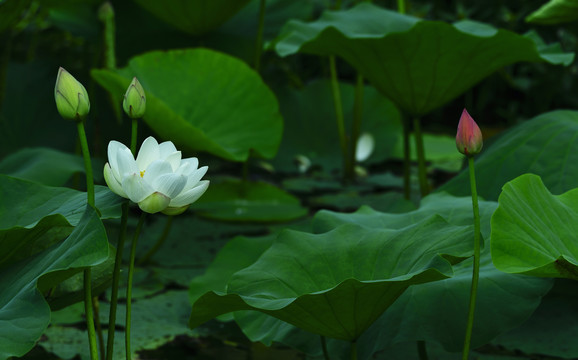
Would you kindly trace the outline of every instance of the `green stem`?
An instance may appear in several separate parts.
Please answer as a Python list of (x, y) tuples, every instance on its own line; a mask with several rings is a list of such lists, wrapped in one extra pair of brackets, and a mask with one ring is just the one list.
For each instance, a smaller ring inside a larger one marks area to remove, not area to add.
[(134, 234), (131, 249), (128, 276), (126, 302), (125, 346), (126, 350), (126, 360), (131, 360), (130, 338), (131, 322), (131, 311), (132, 289), (132, 284), (134, 272), (134, 265), (135, 261), (136, 247), (139, 235), (143, 225), (146, 216), (146, 212), (142, 212)]
[(411, 157), (410, 154), (410, 136), (409, 125), (407, 119), (403, 118), (402, 121), (403, 143), (403, 152), (404, 156), (403, 165), (403, 174), (404, 192), (404, 196), (406, 200), (410, 200), (411, 195), (410, 180)]
[(100, 310), (99, 301), (97, 296), (93, 297), (93, 307), (95, 323), (96, 327), (96, 331), (98, 339), (99, 352), (101, 356), (100, 359), (104, 360), (105, 352), (103, 333), (101, 324), (100, 319)]
[(166, 240), (170, 231), (172, 224), (174, 216), (168, 216), (167, 221), (163, 230), (163, 232), (161, 236), (154, 245), (137, 263), (137, 265), (143, 264), (147, 262), (158, 250)]
[(131, 140), (131, 148), (130, 146), (131, 151), (136, 158), (136, 152), (138, 133), (138, 119), (132, 119), (132, 123)]
[(92, 299), (91, 276), (91, 269), (90, 267), (84, 270), (84, 299), (86, 319), (91, 360), (98, 360), (98, 351), (97, 344), (94, 321), (93, 308)]
[(351, 136), (350, 146), (349, 153), (350, 157), (348, 163), (349, 167), (346, 172), (346, 176), (351, 179), (354, 179), (355, 173), (356, 155), (357, 147), (357, 143), (360, 135), (361, 129), (363, 110), (363, 102), (364, 80), (363, 76), (358, 72), (356, 79), (356, 84), (354, 102), (354, 113)]
[(126, 236), (127, 222), (128, 218), (129, 202), (125, 201), (122, 205), (122, 212), (120, 229), (116, 252), (113, 274), (111, 298), (111, 304), (109, 312), (107, 347), (106, 360), (112, 360), (113, 358), (114, 341), (115, 333), (116, 317), (118, 294), (120, 275), (120, 269), (122, 261), (122, 257)]
[(467, 326), (466, 329), (462, 359), (467, 360), (468, 358), (472, 334), (473, 328), (475, 309), (478, 284), (479, 279), (480, 257), (481, 238), (480, 227), (480, 220), (475, 175), (474, 160), (472, 156), (468, 157), (470, 181), (472, 197), (472, 201), (474, 220), (474, 261), (470, 297)]
[(421, 130), (421, 126), (420, 119), (416, 117), (413, 122), (414, 128), (414, 134), (416, 146), (417, 155), (418, 163), (418, 172), (420, 187), (421, 196), (424, 197), (429, 193), (429, 185), (427, 177), (426, 165), (424, 145), (423, 140), (423, 136)]
[[(331, 78), (332, 92), (336, 117), (338, 133), (339, 134), (340, 146), (342, 151), (342, 155), (344, 162), (344, 174), (347, 170), (348, 166), (347, 145), (347, 141), (345, 133), (344, 121), (344, 117), (342, 107), (342, 103), (340, 90), (336, 67), (336, 59), (334, 55), (330, 55), (329, 59)], [(348, 176), (345, 174), (346, 180)]]
[(357, 360), (357, 345), (356, 341), (352, 341), (351, 344), (351, 360)]
[(92, 166), (89, 149), (83, 121), (77, 119), (77, 125), (79, 138), (84, 160), (86, 176), (87, 200), (88, 204), (95, 209), (95, 195)]
[(404, 14), (406, 13), (406, 9), (405, 0), (397, 0), (398, 10), (398, 11), (400, 14)]
[(425, 341), (417, 341), (417, 345), (418, 355), (420, 360), (428, 360), (426, 345)]
[(114, 10), (110, 2), (106, 2), (99, 8), (99, 18), (103, 23), (104, 33), (103, 31), (104, 45), (104, 62), (105, 68), (110, 69), (116, 69), (115, 41), (115, 15)]
[(3, 101), (4, 101), (6, 85), (6, 77), (8, 66), (9, 66), (12, 49), (13, 37), (12, 30), (7, 30), (4, 35), (5, 39), (4, 44), (2, 51), (0, 55), (0, 110), (2, 107)]
[(322, 349), (323, 355), (325, 360), (330, 360), (330, 359), (327, 347), (326, 337), (324, 336), (320, 336), (321, 340)]
[(261, 55), (262, 53), (263, 43), (264, 21), (266, 4), (266, 0), (260, 0), (259, 14), (258, 25), (258, 29), (256, 41), (255, 58), (254, 68), (256, 72), (260, 72)]

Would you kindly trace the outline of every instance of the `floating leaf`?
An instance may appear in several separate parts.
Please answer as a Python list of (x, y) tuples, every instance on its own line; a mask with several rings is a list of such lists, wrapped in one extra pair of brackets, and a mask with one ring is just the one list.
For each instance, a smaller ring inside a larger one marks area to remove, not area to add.
[(151, 128), (163, 138), (173, 141), (177, 146), (196, 151), (206, 151), (231, 161), (246, 161), (252, 151), (265, 158), (272, 158), (278, 149), (282, 133), (283, 123), (275, 96), (263, 82), (258, 74), (241, 61), (230, 56), (206, 49), (188, 49), (186, 50), (158, 51), (152, 52), (132, 58), (127, 67), (116, 72), (108, 70), (93, 70), (92, 74), (96, 81), (113, 94), (113, 98), (122, 98), (133, 76), (137, 77), (145, 90), (147, 98), (147, 107), (144, 119)]
[(538, 175), (526, 174), (515, 179), (505, 185), (499, 199), (499, 206), (492, 218), (492, 258), (497, 268), (508, 273), (518, 273), (546, 277), (562, 277), (574, 279), (578, 279), (578, 188), (557, 196), (551, 194)]
[(472, 248), (464, 239), (472, 237), (472, 227), (451, 226), (440, 217), (432, 217), (401, 230), (368, 229), (355, 225), (347, 224), (327, 233), (317, 235), (288, 230), (281, 233), (272, 247), (268, 250), (251, 266), (236, 273), (228, 284), (226, 293), (212, 291), (205, 294), (194, 303), (189, 326), (195, 327), (218, 315), (239, 310), (257, 310), (285, 321), (308, 331), (330, 337), (347, 340), (355, 340), (411, 285), (443, 279), (452, 276), (451, 263), (471, 254)]
[(551, 0), (526, 17), (526, 21), (531, 23), (551, 25), (573, 21), (578, 19), (578, 1), (574, 0)]
[(39, 182), (45, 185), (54, 186), (63, 186), (73, 174), (85, 171), (82, 157), (47, 148), (29, 148), (23, 149), (4, 158), (0, 163), (0, 173), (23, 179)]
[(40, 292), (36, 289), (37, 282), (42, 276), (57, 271), (94, 266), (106, 260), (108, 253), (108, 243), (105, 229), (96, 212), (88, 206), (83, 216), (69, 237), (65, 240), (52, 246), (33, 256), (3, 268), (0, 274), (0, 286), (3, 290), (0, 294), (0, 336), (2, 343), (0, 350), (0, 359), (6, 359), (13, 356), (22, 356), (31, 349), (49, 324), (50, 318), (50, 309)]
[[(49, 187), (27, 181), (0, 175), (0, 237), (0, 267), (32, 255), (65, 238), (79, 222), (86, 206), (86, 193), (66, 188)], [(120, 204), (122, 200), (105, 187), (96, 186), (96, 204), (103, 218), (120, 218)]]
[[(476, 169), (477, 187), (479, 195), (488, 200), (497, 200), (503, 185), (509, 181), (525, 173), (533, 173), (540, 176), (548, 188), (555, 193), (562, 193), (578, 186), (578, 169), (575, 165), (578, 161), (578, 142), (575, 135), (578, 131), (578, 112), (574, 111), (559, 110), (543, 114), (510, 129), (502, 134), (499, 139), (483, 150), (475, 162)], [(438, 191), (446, 191), (459, 196), (471, 194), (467, 169), (441, 187)]]
[(234, 179), (230, 179), (219, 183), (212, 183), (206, 194), (190, 207), (199, 215), (213, 219), (232, 221), (247, 221), (262, 222), (287, 221), (299, 218), (307, 214), (307, 209), (301, 206), (299, 199), (272, 185), (264, 182), (244, 182)]
[(186, 1), (176, 0), (167, 0), (160, 2), (153, 0), (135, 0), (135, 2), (153, 14), (167, 23), (187, 33), (194, 35), (200, 34), (215, 29), (235, 14), (251, 0), (190, 0)]
[(506, 30), (499, 30), (485, 24), (466, 20), (453, 24), (437, 21), (428, 21), (386, 10), (364, 1), (348, 11), (326, 11), (319, 20), (311, 23), (293, 21), (288, 24), (273, 47), (281, 57), (297, 53), (307, 53), (321, 55), (337, 55), (346, 60), (365, 76), (374, 86), (401, 108), (416, 116), (426, 114), (450, 101), (501, 67), (521, 61), (540, 62), (569, 65), (573, 60), (573, 55), (561, 52), (559, 45), (547, 46), (534, 40), (536, 35), (522, 36)]

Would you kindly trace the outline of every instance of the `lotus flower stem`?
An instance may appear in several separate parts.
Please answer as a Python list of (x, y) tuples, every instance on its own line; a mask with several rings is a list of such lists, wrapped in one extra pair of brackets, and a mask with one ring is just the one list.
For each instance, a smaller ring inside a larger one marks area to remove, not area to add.
[(112, 360), (113, 358), (114, 341), (115, 333), (116, 317), (118, 294), (120, 275), (120, 267), (121, 267), (123, 251), (126, 237), (127, 222), (128, 218), (129, 202), (125, 201), (122, 205), (122, 211), (120, 229), (116, 252), (112, 283), (111, 298), (111, 303), (109, 313), (109, 315), (107, 345), (106, 360)]
[(131, 322), (131, 311), (132, 289), (132, 284), (134, 272), (134, 267), (136, 250), (136, 246), (140, 232), (144, 223), (146, 216), (146, 212), (142, 211), (140, 218), (134, 233), (133, 240), (131, 248), (129, 268), (128, 275), (127, 290), (126, 297), (126, 319), (125, 338), (126, 360), (131, 360), (130, 338)]
[(132, 118), (132, 125), (131, 140), (130, 149), (134, 156), (136, 156), (136, 152), (138, 133), (138, 119), (134, 118), (133, 120)]
[(323, 355), (325, 360), (330, 360), (330, 359), (327, 347), (326, 337), (324, 336), (320, 336), (322, 348)]
[(146, 263), (158, 250), (166, 240), (167, 239), (171, 229), (174, 216), (168, 216), (167, 221), (163, 230), (163, 233), (154, 245), (137, 263), (138, 265)]
[(398, 10), (399, 13), (401, 14), (405, 14), (406, 12), (405, 0), (397, 0)]
[(474, 260), (470, 299), (467, 325), (466, 329), (462, 359), (467, 360), (468, 358), (473, 327), (476, 301), (477, 291), (479, 278), (481, 237), (480, 228), (480, 221), (478, 199), (476, 186), (474, 162), (473, 156), (468, 156), (468, 160), (470, 180), (472, 196), (472, 201), (474, 220)]
[(360, 136), (361, 130), (362, 119), (363, 111), (363, 102), (364, 80), (363, 76), (358, 72), (356, 79), (356, 84), (354, 102), (354, 114), (352, 127), (351, 134), (351, 139), (349, 151), (349, 155), (350, 155), (348, 163), (349, 168), (346, 171), (346, 175), (348, 178), (353, 179), (355, 174), (356, 154), (357, 148), (357, 143)]
[(86, 175), (87, 201), (87, 202), (91, 207), (95, 208), (95, 194), (93, 176), (92, 166), (91, 162), (89, 149), (83, 121), (79, 120), (77, 122), (77, 126), (80, 143), (83, 155)]
[(99, 357), (103, 360), (104, 360), (105, 353), (105, 349), (102, 328), (100, 320), (100, 310), (99, 301), (97, 296), (93, 297), (93, 307), (96, 330), (98, 337), (98, 344), (101, 357)]
[(333, 97), (337, 123), (337, 127), (340, 141), (340, 146), (342, 151), (342, 155), (344, 160), (344, 172), (346, 172), (348, 168), (347, 143), (345, 132), (343, 111), (342, 107), (342, 103), (340, 90), (336, 67), (336, 59), (334, 55), (330, 55), (329, 58), (331, 77), (332, 93)]
[(255, 55), (254, 69), (257, 73), (260, 71), (261, 57), (263, 45), (263, 41), (264, 23), (266, 4), (266, 0), (260, 0), (259, 12), (258, 25), (258, 30), (256, 40), (255, 51)]
[(410, 182), (410, 167), (411, 162), (410, 155), (410, 137), (409, 124), (407, 119), (402, 119), (403, 144), (403, 152), (404, 156), (403, 167), (404, 196), (406, 200), (410, 200), (411, 193)]
[(425, 197), (429, 192), (429, 185), (427, 177), (426, 166), (425, 153), (423, 140), (423, 136), (421, 130), (421, 123), (420, 119), (416, 117), (413, 122), (414, 128), (414, 132), (416, 147), (418, 163), (418, 172), (420, 187), (420, 192), (422, 197)]

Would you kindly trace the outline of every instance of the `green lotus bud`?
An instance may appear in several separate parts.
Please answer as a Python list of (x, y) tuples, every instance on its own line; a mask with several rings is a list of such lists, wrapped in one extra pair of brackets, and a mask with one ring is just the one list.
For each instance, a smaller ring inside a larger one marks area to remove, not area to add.
[(144, 90), (140, 83), (136, 77), (134, 77), (126, 92), (124, 96), (123, 107), (126, 114), (131, 118), (142, 118), (145, 112), (146, 108), (146, 98)]
[(68, 72), (64, 68), (60, 67), (57, 77), (55, 87), (55, 98), (57, 109), (61, 116), (65, 119), (81, 121), (89, 113), (90, 107), (89, 97), (84, 86), (79, 82)]

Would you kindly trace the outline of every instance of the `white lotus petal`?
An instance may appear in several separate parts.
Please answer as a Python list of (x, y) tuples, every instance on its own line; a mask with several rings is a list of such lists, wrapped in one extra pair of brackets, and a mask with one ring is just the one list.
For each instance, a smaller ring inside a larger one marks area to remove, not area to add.
[(154, 192), (153, 188), (138, 174), (131, 174), (124, 177), (122, 183), (122, 189), (127, 195), (130, 200), (136, 203), (140, 202), (149, 196)]
[(142, 201), (138, 203), (140, 209), (145, 212), (150, 213), (156, 213), (162, 211), (166, 209), (170, 202), (170, 198), (158, 192), (154, 192), (154, 193), (150, 195)]
[(355, 157), (356, 157), (356, 161), (361, 162), (369, 158), (373, 152), (375, 147), (375, 142), (374, 138), (371, 134), (367, 133), (363, 133), (358, 139), (356, 148), (356, 152)]
[(174, 173), (180, 166), (181, 160), (182, 155), (180, 151), (177, 151), (170, 154), (164, 158), (162, 156), (161, 159), (162, 159), (170, 164)]
[(115, 140), (109, 142), (107, 151), (108, 159), (112, 172), (119, 183), (122, 178), (118, 169), (117, 157), (117, 153), (121, 150), (128, 149), (125, 145)]
[(146, 169), (143, 175), (144, 180), (148, 183), (152, 185), (155, 179), (160, 176), (165, 174), (169, 174), (173, 173), (171, 165), (167, 162), (162, 160), (156, 160), (150, 164)]
[(159, 146), (157, 141), (153, 137), (149, 137), (144, 140), (138, 153), (136, 161), (137, 165), (140, 170), (145, 170), (151, 163), (159, 158)]
[(193, 157), (194, 158), (190, 158), (182, 159), (179, 168), (174, 172), (188, 176), (198, 169), (198, 165), (199, 163), (197, 158)]
[(122, 197), (127, 198), (129, 198), (128, 197), (122, 188), (121, 184), (116, 178), (113, 173), (113, 171), (110, 166), (109, 163), (106, 163), (104, 169), (104, 179), (111, 191)]
[(123, 149), (119, 149), (116, 155), (116, 158), (120, 181), (122, 183), (123, 179), (128, 175), (133, 174), (138, 174), (139, 172), (136, 161), (135, 161), (133, 156), (131, 152), (127, 147)]
[(186, 191), (193, 188), (198, 184), (200, 180), (206, 173), (208, 169), (208, 166), (204, 166), (199, 169), (195, 172), (190, 175), (189, 175), (187, 183), (185, 187), (184, 191)]
[(155, 191), (159, 192), (167, 196), (172, 199), (181, 193), (187, 182), (187, 178), (185, 176), (178, 174), (171, 173), (159, 176), (154, 179), (152, 185)]
[(169, 207), (181, 207), (190, 204), (194, 202), (204, 194), (207, 189), (209, 185), (209, 180), (204, 180), (199, 182), (198, 186), (183, 192), (172, 200), (169, 205)]
[(177, 151), (177, 150), (174, 144), (170, 141), (166, 141), (160, 144), (159, 145), (159, 157), (162, 159), (166, 159), (166, 157), (173, 153)]

